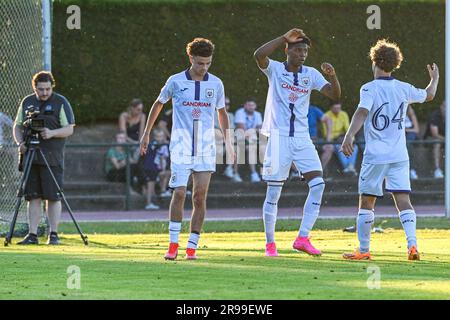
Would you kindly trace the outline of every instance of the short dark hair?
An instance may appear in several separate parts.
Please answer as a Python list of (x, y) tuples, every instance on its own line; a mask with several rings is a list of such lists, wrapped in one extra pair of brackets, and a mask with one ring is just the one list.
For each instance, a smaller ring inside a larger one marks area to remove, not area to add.
[(245, 102), (245, 103), (250, 102), (255, 102), (253, 103), (257, 104), (256, 98), (254, 97), (250, 97), (246, 99)]
[(41, 71), (33, 75), (32, 81), (32, 85), (33, 89), (35, 89), (38, 83), (41, 82), (50, 82), (52, 87), (55, 87), (55, 81), (53, 76), (51, 72), (47, 71)]
[(394, 42), (390, 42), (386, 39), (382, 39), (377, 41), (375, 45), (371, 47), (369, 54), (371, 61), (375, 63), (375, 65), (385, 72), (389, 73), (399, 68), (403, 60), (403, 56), (401, 51), (398, 45)]
[(191, 56), (195, 56), (208, 57), (212, 56), (214, 51), (215, 46), (214, 45), (210, 40), (203, 38), (196, 38), (191, 41), (191, 42), (187, 44), (186, 49), (187, 54)]
[(312, 45), (310, 38), (306, 36), (303, 36), (300, 41), (290, 43), (286, 43), (286, 48), (289, 49), (293, 46), (294, 46), (301, 43), (307, 44), (310, 48)]

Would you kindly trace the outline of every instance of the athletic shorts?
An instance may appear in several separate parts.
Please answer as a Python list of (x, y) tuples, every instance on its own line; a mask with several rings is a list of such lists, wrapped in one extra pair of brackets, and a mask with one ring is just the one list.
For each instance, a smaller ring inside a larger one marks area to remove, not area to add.
[[(57, 201), (61, 200), (61, 196), (55, 183), (48, 169), (45, 165), (32, 165), (28, 179), (28, 180), (25, 186), (25, 190), (24, 194), (27, 201), (34, 199), (40, 199), (53, 201)], [(58, 166), (50, 166), (51, 169), (61, 189), (63, 188), (63, 171), (62, 167)]]
[(192, 158), (180, 163), (171, 162), (171, 176), (169, 182), (169, 188), (187, 187), (190, 175), (194, 172), (215, 172), (216, 168), (216, 157), (190, 157)]
[(266, 181), (284, 181), (288, 178), (292, 162), (296, 166), (297, 170), (303, 173), (307, 173), (313, 171), (322, 171), (321, 162), (314, 144), (309, 137), (299, 138), (301, 137), (278, 136), (274, 135), (269, 138), (266, 149), (263, 165), (263, 173), (262, 178)]
[(361, 169), (359, 179), (359, 194), (375, 196), (379, 197), (383, 196), (383, 183), (385, 180), (385, 191), (393, 193), (407, 193), (411, 192), (409, 165), (409, 160), (400, 162), (387, 164), (373, 164), (363, 163)]

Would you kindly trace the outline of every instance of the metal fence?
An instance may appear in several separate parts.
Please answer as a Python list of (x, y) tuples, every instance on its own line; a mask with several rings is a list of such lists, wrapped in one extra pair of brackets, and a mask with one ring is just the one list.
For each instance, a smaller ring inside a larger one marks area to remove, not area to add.
[[(43, 65), (42, 52), (42, 30), (41, 1), (21, 0), (8, 1), (2, 0), (0, 6), (0, 112), (7, 121), (2, 121), (0, 131), (0, 217), (2, 221), (10, 222), (15, 202), (19, 179), (16, 167), (17, 155), (16, 149), (7, 146), (12, 143), (12, 130), (10, 120), (15, 118), (18, 106), (22, 98), (31, 93), (31, 79), (33, 74), (42, 69)], [(25, 222), (26, 216), (22, 208), (18, 221)]]

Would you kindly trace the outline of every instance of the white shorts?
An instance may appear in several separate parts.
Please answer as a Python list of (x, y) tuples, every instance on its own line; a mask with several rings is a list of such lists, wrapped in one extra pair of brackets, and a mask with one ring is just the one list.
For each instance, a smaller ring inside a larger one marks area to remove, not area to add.
[(281, 136), (271, 135), (267, 143), (263, 166), (263, 173), (262, 178), (266, 181), (283, 181), (287, 179), (289, 174), (292, 163), (294, 163), (297, 169), (304, 174), (313, 171), (322, 171), (321, 163), (316, 149), (310, 137), (301, 138), (297, 137)]
[(171, 176), (169, 182), (169, 188), (183, 187), (187, 187), (190, 175), (194, 172), (215, 172), (216, 168), (216, 157), (191, 157), (188, 161), (178, 162), (171, 161)]
[(409, 160), (400, 162), (387, 164), (373, 164), (363, 163), (361, 169), (359, 179), (359, 194), (375, 196), (379, 197), (383, 196), (383, 181), (385, 181), (385, 191), (394, 193), (399, 192), (407, 193), (411, 192), (410, 180), (409, 175), (410, 175), (409, 168)]

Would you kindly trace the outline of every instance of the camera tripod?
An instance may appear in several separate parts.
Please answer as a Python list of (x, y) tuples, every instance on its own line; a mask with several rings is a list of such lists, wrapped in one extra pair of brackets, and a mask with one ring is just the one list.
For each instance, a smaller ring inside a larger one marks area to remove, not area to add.
[[(8, 246), (11, 242), (19, 211), (24, 193), (25, 187), (27, 183), (30, 173), (32, 167), (32, 163), (38, 151), (44, 161), (46, 166), (49, 171), (52, 178), (58, 190), (75, 226), (83, 241), (85, 245), (88, 245), (88, 237), (84, 235), (80, 227), (74, 217), (71, 209), (65, 197), (65, 196), (56, 179), (45, 156), (40, 148), (38, 134), (33, 134), (28, 140), (30, 140), (26, 144), (28, 149), (25, 156), (24, 164), (23, 169), (23, 173), (17, 193), (17, 198), (16, 202), (15, 209), (12, 221), (10, 225), (10, 229), (6, 237), (4, 242), (4, 246)], [(21, 166), (19, 163), (19, 168)]]

